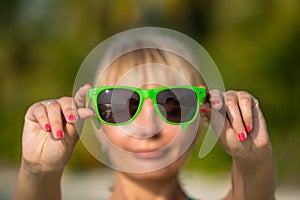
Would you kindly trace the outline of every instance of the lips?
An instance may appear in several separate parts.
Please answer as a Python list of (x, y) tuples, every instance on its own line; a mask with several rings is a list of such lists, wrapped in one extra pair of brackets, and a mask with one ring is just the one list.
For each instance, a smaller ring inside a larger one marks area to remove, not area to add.
[(165, 149), (160, 149), (156, 150), (146, 150), (135, 152), (133, 152), (133, 155), (136, 157), (144, 159), (153, 159), (162, 158), (167, 152), (167, 150)]

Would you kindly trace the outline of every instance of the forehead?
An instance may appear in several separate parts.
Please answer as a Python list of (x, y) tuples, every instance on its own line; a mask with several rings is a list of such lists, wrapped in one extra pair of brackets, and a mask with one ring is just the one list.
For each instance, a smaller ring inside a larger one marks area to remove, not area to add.
[(140, 87), (144, 85), (162, 85), (160, 86), (167, 85), (189, 85), (189, 81), (180, 73), (173, 68), (168, 67), (164, 65), (156, 64), (151, 63), (153, 64), (146, 64), (136, 67), (133, 68), (127, 71), (126, 73), (122, 74), (117, 74), (118, 78), (116, 78), (115, 86), (116, 85), (125, 85), (137, 87)]
[[(97, 86), (114, 85), (121, 85), (137, 87), (147, 84), (172, 85), (190, 85), (192, 81), (196, 80), (198, 75), (196, 71), (187, 61), (180, 57), (176, 55), (169, 52), (163, 52), (160, 50), (151, 50), (148, 49), (144, 50), (139, 50), (132, 52), (126, 54), (113, 61), (104, 71), (101, 75), (97, 82)], [(195, 78), (191, 77), (195, 76)]]

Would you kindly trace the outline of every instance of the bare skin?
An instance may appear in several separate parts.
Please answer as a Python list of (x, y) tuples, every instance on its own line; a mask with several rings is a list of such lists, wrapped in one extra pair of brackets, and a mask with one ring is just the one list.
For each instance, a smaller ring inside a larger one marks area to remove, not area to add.
[[(22, 162), (14, 192), (14, 199), (61, 199), (60, 181), (64, 168), (69, 161), (78, 138), (74, 124), (75, 120), (83, 120), (94, 115), (92, 110), (84, 108), (84, 100), (90, 85), (85, 85), (78, 92), (74, 100), (69, 97), (64, 97), (49, 103), (45, 101), (34, 104), (29, 108), (25, 118), (22, 145), (23, 149)], [(271, 146), (265, 121), (257, 100), (251, 95), (245, 92), (230, 91), (223, 93), (216, 91), (210, 91), (208, 102), (202, 106), (202, 114), (209, 120), (212, 109), (219, 111), (226, 105), (226, 113), (225, 126), (218, 140), (226, 152), (231, 156), (233, 161), (232, 170), (232, 187), (224, 199), (236, 199), (240, 200), (247, 199), (263, 200), (274, 199), (276, 180), (275, 166)], [(181, 200), (186, 200), (187, 196), (181, 188), (180, 183), (177, 176), (184, 162), (188, 156), (189, 150), (180, 159), (164, 169), (139, 175), (121, 172), (116, 172), (114, 190), (110, 199), (137, 199), (141, 196), (156, 200), (176, 199)], [(76, 103), (78, 109), (73, 109), (72, 102)], [(162, 142), (158, 136), (156, 142)], [(125, 185), (128, 190), (123, 190)]]

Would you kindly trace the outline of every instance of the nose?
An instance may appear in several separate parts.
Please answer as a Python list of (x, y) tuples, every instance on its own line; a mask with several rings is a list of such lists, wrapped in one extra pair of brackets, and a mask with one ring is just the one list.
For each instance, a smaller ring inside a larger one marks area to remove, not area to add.
[(146, 100), (145, 98), (143, 105), (139, 114), (133, 122), (129, 124), (125, 125), (122, 126), (122, 131), (131, 136), (141, 138), (148, 138), (156, 136), (160, 131), (164, 125), (165, 123), (159, 116), (156, 111), (153, 104), (152, 100), (147, 98)]
[(152, 100), (147, 98), (147, 99), (144, 100), (143, 105), (139, 114), (136, 118), (133, 123), (138, 126), (143, 127), (144, 127), (152, 123), (152, 117), (154, 114), (153, 112), (155, 111), (153, 103), (154, 102), (150, 101)]

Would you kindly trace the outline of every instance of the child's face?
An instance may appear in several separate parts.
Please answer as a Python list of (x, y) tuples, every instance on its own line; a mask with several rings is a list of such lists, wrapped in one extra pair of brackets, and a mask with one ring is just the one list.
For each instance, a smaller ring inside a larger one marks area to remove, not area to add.
[[(135, 120), (129, 124), (126, 125), (116, 126), (101, 124), (104, 141), (103, 141), (107, 147), (109, 157), (114, 168), (121, 169), (121, 171), (134, 172), (141, 173), (153, 171), (169, 166), (168, 168), (180, 168), (183, 163), (179, 165), (173, 164), (184, 154), (189, 151), (190, 147), (195, 141), (198, 131), (199, 121), (199, 117), (183, 131), (182, 126), (169, 124), (163, 121), (158, 115), (154, 108), (151, 99), (145, 99), (141, 111)], [(161, 86), (154, 84), (150, 84), (143, 87), (143, 89), (151, 89)]]
[[(199, 127), (199, 116), (190, 124), (185, 129), (180, 125), (169, 124), (162, 119), (155, 110), (151, 99), (146, 98), (144, 102), (141, 110), (137, 117), (131, 122), (125, 125), (115, 126), (105, 124), (101, 124), (101, 130), (98, 135), (101, 139), (101, 145), (105, 146), (111, 167), (120, 171), (138, 173), (142, 173), (156, 171), (163, 168), (177, 166), (174, 168), (180, 168), (183, 164), (178, 164), (178, 160), (186, 160), (178, 158), (184, 158), (190, 148), (196, 140)], [(194, 74), (185, 67), (185, 63), (177, 62), (179, 60), (169, 58), (173, 63), (169, 63), (171, 67), (162, 64), (152, 63), (138, 63), (142, 65), (135, 67), (130, 67), (131, 59), (137, 59), (133, 56), (128, 58), (115, 63), (114, 68), (105, 75), (105, 81), (99, 85), (106, 86), (128, 86), (145, 89), (151, 89), (163, 86), (185, 85), (190, 86), (191, 80), (187, 80), (186, 74)], [(182, 73), (184, 71), (187, 73)]]
[[(128, 86), (136, 88), (167, 86), (196, 86), (200, 83), (204, 83), (199, 70), (205, 68), (216, 67), (207, 54), (193, 42), (185, 44), (185, 38), (183, 43), (170, 35), (170, 40), (164, 35), (160, 36), (161, 32), (152, 34), (147, 33), (145, 38), (144, 34), (137, 38), (123, 37), (96, 48), (88, 57), (84, 63), (80, 75), (76, 80), (76, 86), (84, 81), (94, 83), (94, 90), (89, 91), (89, 98), (94, 100), (90, 107), (96, 108), (97, 116), (91, 117), (93, 127), (85, 126), (87, 134), (81, 135), (89, 150), (99, 161), (112, 168), (121, 171), (143, 173), (164, 168), (171, 165), (186, 154), (195, 141), (198, 134), (200, 117), (196, 115), (189, 121), (183, 125), (177, 125), (190, 117), (190, 107), (178, 115), (165, 115), (167, 108), (162, 100), (154, 106), (152, 101), (147, 97), (151, 97), (153, 101), (158, 102), (151, 94), (158, 94), (159, 90), (148, 91), (131, 89), (137, 97), (132, 105), (139, 109), (128, 109), (116, 117), (109, 114), (114, 112), (112, 108), (113, 103), (110, 94), (115, 91), (113, 86)], [(107, 90), (109, 94), (105, 96), (109, 100), (98, 101), (99, 93)], [(117, 108), (127, 108), (122, 101)], [(205, 74), (211, 71), (206, 69), (201, 71)], [(100, 130), (97, 119), (102, 122)], [(90, 134), (91, 127), (96, 134)], [(199, 105), (189, 101), (189, 105)], [(143, 106), (140, 100), (146, 99)], [(199, 111), (197, 107), (192, 111)], [(191, 44), (192, 49), (187, 48)], [(173, 121), (169, 120), (173, 116)]]

